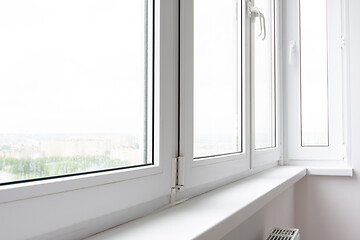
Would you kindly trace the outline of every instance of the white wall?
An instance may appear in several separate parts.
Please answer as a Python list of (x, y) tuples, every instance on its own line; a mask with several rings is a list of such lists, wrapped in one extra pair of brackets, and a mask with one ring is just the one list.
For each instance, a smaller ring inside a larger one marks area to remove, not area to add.
[(340, 239), (344, 240), (357, 239), (360, 234), (359, 221), (360, 223), (360, 180), (356, 176), (351, 178), (335, 177), (307, 176), (295, 185), (295, 227), (300, 228), (302, 240), (336, 240)]
[(263, 240), (274, 227), (294, 227), (294, 198), (295, 192), (293, 186), (277, 197), (251, 217), (244, 222), (231, 232), (226, 235), (222, 240)]
[(360, 179), (358, 176), (360, 169), (360, 69), (360, 13), (360, 0), (349, 0), (350, 36), (347, 46), (350, 47), (350, 60), (351, 116), (351, 157), (355, 173), (355, 177), (332, 177), (308, 176), (295, 185), (295, 226), (301, 229), (302, 240), (336, 240), (340, 239), (345, 240), (356, 239), (360, 239)]

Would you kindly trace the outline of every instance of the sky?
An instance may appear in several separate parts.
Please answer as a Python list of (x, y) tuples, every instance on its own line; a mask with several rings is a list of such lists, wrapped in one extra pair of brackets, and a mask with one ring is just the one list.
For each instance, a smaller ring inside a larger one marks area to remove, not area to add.
[(55, 1), (39, 0), (2, 0), (0, 6), (0, 133), (63, 133), (114, 132), (130, 134), (138, 134), (142, 129), (144, 118), (144, 40), (145, 36), (144, 0), (121, 1), (113, 0), (59, 0)]

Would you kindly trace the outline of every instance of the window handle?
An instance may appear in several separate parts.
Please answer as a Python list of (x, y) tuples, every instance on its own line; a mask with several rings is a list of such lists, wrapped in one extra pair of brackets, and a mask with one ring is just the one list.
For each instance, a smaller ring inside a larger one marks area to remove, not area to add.
[[(263, 36), (262, 40), (265, 40), (266, 36), (266, 26), (265, 19), (264, 15), (260, 12), (260, 19), (259, 17), (260, 25), (264, 25), (263, 26)], [(262, 27), (261, 29), (261, 32), (259, 36), (261, 36), (262, 31)], [(262, 24), (261, 23), (262, 21)]]
[(259, 17), (260, 31), (261, 32), (257, 35), (259, 36), (263, 35), (262, 41), (266, 39), (266, 27), (265, 18), (263, 14), (257, 7), (250, 6), (248, 10), (249, 12), (249, 16), (254, 18)]
[(295, 52), (296, 48), (296, 42), (292, 40), (292, 41), (289, 42), (289, 48), (288, 63), (290, 65), (292, 65), (293, 53)]

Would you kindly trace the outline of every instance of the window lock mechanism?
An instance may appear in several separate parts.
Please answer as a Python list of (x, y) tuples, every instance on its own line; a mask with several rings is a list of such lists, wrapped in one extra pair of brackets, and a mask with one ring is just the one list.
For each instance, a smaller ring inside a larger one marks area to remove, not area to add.
[(257, 35), (259, 36), (263, 35), (262, 40), (265, 40), (266, 36), (266, 29), (265, 18), (263, 14), (258, 8), (253, 6), (249, 5), (248, 9), (248, 13), (250, 18), (254, 18), (259, 17), (260, 31), (261, 32)]

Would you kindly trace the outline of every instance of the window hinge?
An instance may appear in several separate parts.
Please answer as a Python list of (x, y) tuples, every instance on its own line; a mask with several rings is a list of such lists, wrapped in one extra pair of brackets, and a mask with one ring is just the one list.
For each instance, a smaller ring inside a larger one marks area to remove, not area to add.
[(182, 191), (184, 186), (184, 158), (183, 156), (179, 156), (177, 157), (172, 159), (172, 183), (171, 187), (172, 191)]
[(346, 45), (346, 41), (344, 35), (341, 35), (341, 49), (344, 49)]
[(251, 0), (249, 0), (247, 1), (247, 5), (248, 17), (251, 18), (252, 17), (251, 6), (252, 8), (253, 4)]

